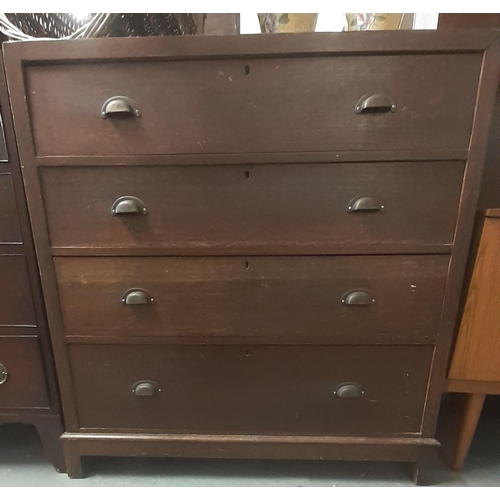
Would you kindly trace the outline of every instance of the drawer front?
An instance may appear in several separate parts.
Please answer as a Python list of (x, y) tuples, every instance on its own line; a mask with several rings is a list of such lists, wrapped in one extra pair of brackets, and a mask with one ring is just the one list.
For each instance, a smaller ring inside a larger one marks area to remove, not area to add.
[[(159, 250), (165, 254), (242, 254), (407, 253), (437, 250), (452, 245), (463, 175), (463, 163), (459, 162), (367, 163), (363, 164), (325, 164), (235, 167), (54, 167), (42, 169), (42, 188), (46, 206), (52, 247), (78, 249), (124, 249)], [(113, 215), (112, 208), (118, 205), (124, 210), (140, 211)], [(131, 196), (139, 198), (124, 204), (122, 198)]]
[(34, 337), (0, 337), (0, 409), (27, 408), (49, 408), (47, 391), (40, 353), (38, 339)]
[(160, 258), (107, 257), (103, 258), (55, 258), (55, 266), (66, 334), (71, 337), (131, 338), (150, 337), (234, 338), (243, 337), (298, 340), (337, 343), (423, 343), (435, 340), (439, 322), (449, 259), (446, 255), (431, 256), (300, 257)]
[(0, 276), (2, 277), (0, 281), (0, 325), (25, 326), (33, 326), (37, 324), (30, 281), (25, 255), (0, 255)]
[[(419, 433), (433, 348), (429, 346), (399, 347), (226, 346), (112, 346), (70, 345), (80, 428), (157, 429), (172, 432), (205, 433), (349, 434), (360, 435)], [(352, 387), (338, 388), (348, 382)], [(346, 393), (355, 397), (345, 398)]]
[(17, 208), (11, 173), (0, 173), (0, 244), (18, 243), (22, 243), (22, 236)]
[[(392, 56), (280, 58), (146, 62), (128, 62), (56, 65), (33, 65), (26, 69), (26, 89), (37, 156), (233, 153), (363, 150), (420, 150), (467, 149), (471, 130), (482, 54), (430, 55)], [(101, 116), (106, 101), (117, 96), (124, 96), (133, 101), (117, 103), (125, 109), (139, 110), (140, 116)], [(375, 94), (383, 97), (365, 103), (373, 113), (356, 113), (361, 98)]]

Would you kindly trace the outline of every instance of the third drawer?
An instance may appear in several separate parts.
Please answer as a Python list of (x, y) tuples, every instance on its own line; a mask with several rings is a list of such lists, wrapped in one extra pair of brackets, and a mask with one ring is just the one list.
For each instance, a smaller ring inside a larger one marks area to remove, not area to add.
[(426, 343), (434, 341), (438, 328), (449, 260), (447, 255), (420, 256), (278, 257), (104, 257), (80, 258), (58, 257), (55, 261), (64, 325), (67, 336), (106, 339), (161, 338), (220, 339), (248, 338), (276, 341), (339, 343)]

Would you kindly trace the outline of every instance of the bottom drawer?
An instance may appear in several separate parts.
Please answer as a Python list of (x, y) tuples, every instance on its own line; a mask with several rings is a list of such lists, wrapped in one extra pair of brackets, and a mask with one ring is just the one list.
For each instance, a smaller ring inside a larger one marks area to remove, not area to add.
[(27, 408), (49, 408), (47, 391), (40, 353), (39, 343), (37, 337), (0, 337), (0, 409)]
[[(338, 435), (419, 434), (433, 350), (433, 346), (281, 346), (119, 345), (69, 345), (81, 428), (155, 429), (173, 432), (200, 433), (253, 434), (257, 433)], [(345, 383), (352, 384), (339, 389)]]

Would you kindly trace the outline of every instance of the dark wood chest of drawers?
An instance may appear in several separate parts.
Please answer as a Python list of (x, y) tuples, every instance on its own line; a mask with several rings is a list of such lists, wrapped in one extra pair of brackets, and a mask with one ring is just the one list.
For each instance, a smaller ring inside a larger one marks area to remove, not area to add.
[(0, 49), (0, 285), (0, 424), (18, 422), (35, 425), (48, 456), (59, 471), (65, 470), (62, 448), (58, 440), (63, 431), (60, 412), (57, 388), (40, 282), (31, 232), (9, 101), (4, 72), (2, 53)]
[(382, 33), (102, 40), (8, 44), (6, 49), (8, 77), (62, 393), (67, 432), (63, 436), (69, 475), (81, 476), (80, 455), (123, 455), (388, 460), (421, 463), (438, 445), (434, 433), (478, 193), (491, 106), (497, 77), (495, 33)]

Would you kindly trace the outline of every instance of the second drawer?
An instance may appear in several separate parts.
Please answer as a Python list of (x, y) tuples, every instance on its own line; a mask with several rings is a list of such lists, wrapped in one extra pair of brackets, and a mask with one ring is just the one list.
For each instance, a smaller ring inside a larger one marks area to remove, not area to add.
[(91, 250), (113, 255), (138, 253), (181, 255), (255, 255), (443, 253), (453, 244), (464, 166), (461, 162), (395, 162), (390, 163), (235, 166), (103, 167), (50, 167), (42, 169), (41, 178), (52, 247), (62, 254), (75, 251), (87, 256)]
[(201, 338), (206, 337), (287, 339), (339, 343), (425, 343), (434, 340), (438, 328), (449, 259), (446, 255), (423, 256), (282, 257), (201, 257), (170, 258), (150, 257), (54, 258), (66, 335), (70, 337), (132, 338), (167, 337)]

